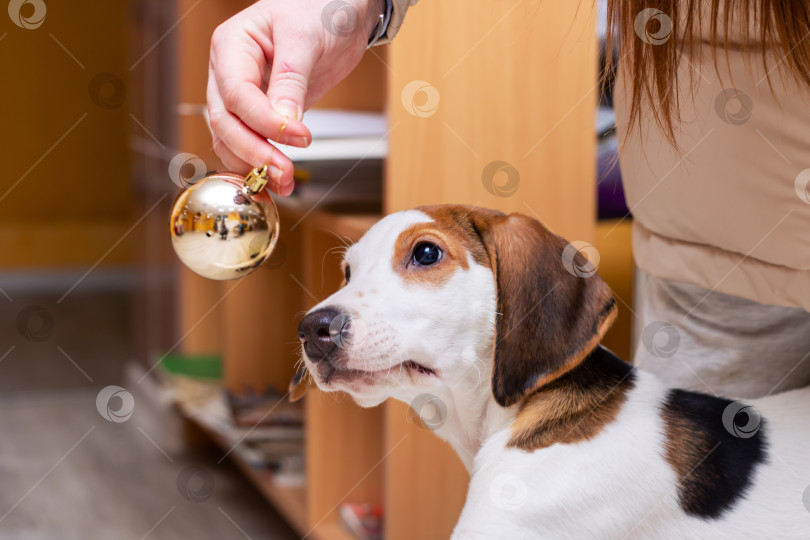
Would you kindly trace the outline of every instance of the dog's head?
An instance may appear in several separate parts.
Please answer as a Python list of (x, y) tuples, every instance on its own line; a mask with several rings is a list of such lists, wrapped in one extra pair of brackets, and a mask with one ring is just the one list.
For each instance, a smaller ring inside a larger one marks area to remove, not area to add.
[(610, 291), (581, 254), (537, 221), (526, 216), (461, 206), (436, 206), (395, 213), (380, 221), (346, 252), (344, 260), (345, 286), (310, 311), (298, 326), (307, 368), (321, 390), (346, 390), (361, 406), (374, 406), (390, 396), (406, 401), (433, 389), (452, 385), (473, 371), (491, 376), (492, 395), (501, 406), (509, 406), (573, 368), (596, 346), (615, 316), (616, 306)]

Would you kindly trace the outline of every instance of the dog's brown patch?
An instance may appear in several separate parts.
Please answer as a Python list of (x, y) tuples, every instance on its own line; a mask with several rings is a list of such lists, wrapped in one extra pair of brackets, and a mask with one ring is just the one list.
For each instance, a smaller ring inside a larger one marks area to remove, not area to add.
[(665, 445), (665, 458), (672, 467), (678, 477), (679, 490), (684, 493), (683, 499), (687, 506), (691, 505), (690, 499), (694, 496), (687, 487), (690, 475), (702, 458), (712, 452), (712, 444), (701, 430), (696, 430), (693, 424), (668, 402), (664, 408), (662, 414), (664, 424), (666, 440)]
[(529, 451), (547, 447), (556, 443), (571, 444), (594, 437), (608, 424), (615, 420), (625, 401), (629, 390), (633, 388), (635, 378), (632, 367), (600, 346), (576, 367), (529, 395), (522, 403), (512, 426), (512, 436), (507, 446)]
[[(489, 257), (478, 234), (472, 225), (468, 215), (473, 210), (460, 206), (440, 206), (418, 208), (433, 219), (432, 222), (416, 224), (400, 233), (395, 243), (392, 265), (395, 271), (408, 282), (439, 286), (445, 284), (457, 270), (469, 268), (469, 256), (475, 263), (490, 267)], [(413, 266), (412, 261), (413, 248), (421, 242), (430, 242), (435, 244), (443, 251), (443, 258), (437, 263), (427, 267)]]

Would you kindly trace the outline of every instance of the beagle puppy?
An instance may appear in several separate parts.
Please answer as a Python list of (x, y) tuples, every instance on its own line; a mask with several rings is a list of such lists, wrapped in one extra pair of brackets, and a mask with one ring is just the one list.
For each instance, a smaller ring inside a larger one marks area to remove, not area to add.
[(372, 407), (391, 397), (409, 403), (424, 425), (453, 446), (471, 474), (467, 500), (453, 535), (453, 539), (523, 539), (642, 538), (671, 539), (810, 538), (810, 389), (797, 390), (745, 403), (673, 388), (619, 359), (598, 344), (616, 315), (616, 303), (609, 288), (581, 254), (533, 218), (462, 206), (434, 206), (388, 215), (344, 253), (345, 286), (307, 313), (299, 327), (305, 368), (322, 391), (346, 391), (363, 407)]

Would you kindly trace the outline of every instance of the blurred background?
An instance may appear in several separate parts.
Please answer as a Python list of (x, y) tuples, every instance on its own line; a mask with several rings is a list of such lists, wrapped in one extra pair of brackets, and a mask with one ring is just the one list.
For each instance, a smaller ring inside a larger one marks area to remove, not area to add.
[(590, 3), (492, 2), (468, 14), (460, 1), (421, 0), (394, 44), (371, 50), (356, 71), (305, 117), (316, 139), (311, 149), (293, 154), (299, 184), (293, 197), (278, 201), (283, 233), (274, 257), (252, 276), (228, 283), (210, 282), (181, 267), (171, 249), (167, 215), (177, 192), (201, 170), (219, 169), (204, 115), (209, 39), (215, 26), (251, 3), (239, 0), (158, 0), (100, 1), (12, 0), (0, 22), (0, 111), (4, 168), (0, 190), (0, 538), (447, 538), (463, 501), (468, 474), (453, 453), (398, 403), (363, 411), (345, 398), (311, 391), (303, 403), (287, 405), (286, 392), (297, 358), (295, 329), (302, 312), (335, 289), (340, 279), (334, 247), (358, 238), (382, 213), (427, 203), (465, 203), (539, 215), (568, 239), (591, 241), (623, 310), (608, 346), (629, 358), (632, 294), (629, 217), (621, 191), (609, 87), (600, 92), (598, 77), (605, 55), (600, 9)]

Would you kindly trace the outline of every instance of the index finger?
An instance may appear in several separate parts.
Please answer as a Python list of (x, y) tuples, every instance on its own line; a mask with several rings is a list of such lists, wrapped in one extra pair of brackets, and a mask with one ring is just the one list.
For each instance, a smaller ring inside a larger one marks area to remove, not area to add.
[(244, 124), (263, 138), (284, 144), (300, 147), (307, 147), (311, 141), (311, 134), (308, 129), (299, 119), (286, 117), (276, 111), (272, 106), (269, 99), (261, 90), (262, 74), (268, 68), (264, 52), (256, 41), (246, 32), (225, 33), (227, 34), (212, 41), (211, 58), (211, 71), (226, 109), (241, 119)]

